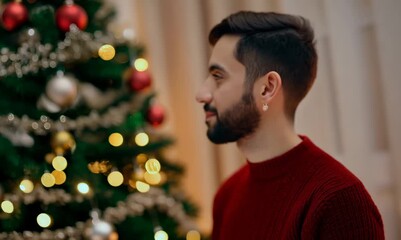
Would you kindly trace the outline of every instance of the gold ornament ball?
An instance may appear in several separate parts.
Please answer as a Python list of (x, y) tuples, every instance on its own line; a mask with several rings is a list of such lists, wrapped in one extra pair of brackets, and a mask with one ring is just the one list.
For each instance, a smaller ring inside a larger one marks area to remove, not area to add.
[(108, 44), (105, 44), (99, 48), (98, 53), (101, 58), (106, 61), (113, 59), (115, 55), (115, 50), (113, 46)]
[(70, 132), (64, 131), (59, 131), (53, 135), (51, 141), (51, 145), (53, 149), (57, 149), (70, 150), (74, 148), (75, 146), (75, 141), (73, 137)]

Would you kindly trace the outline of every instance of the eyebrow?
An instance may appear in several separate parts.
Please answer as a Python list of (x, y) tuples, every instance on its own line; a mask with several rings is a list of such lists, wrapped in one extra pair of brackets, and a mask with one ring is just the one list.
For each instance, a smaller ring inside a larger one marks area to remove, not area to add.
[(226, 72), (224, 68), (221, 66), (217, 64), (213, 64), (209, 66), (209, 72), (211, 72), (215, 70), (219, 70), (225, 72)]

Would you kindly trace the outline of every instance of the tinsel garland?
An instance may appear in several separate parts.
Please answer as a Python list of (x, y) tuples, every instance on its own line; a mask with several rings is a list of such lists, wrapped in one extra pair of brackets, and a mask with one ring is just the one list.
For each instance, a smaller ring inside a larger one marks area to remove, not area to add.
[[(186, 214), (181, 203), (177, 201), (172, 197), (167, 195), (162, 189), (156, 188), (151, 188), (149, 192), (145, 193), (141, 193), (137, 192), (129, 195), (124, 202), (119, 202), (116, 207), (109, 207), (105, 209), (103, 216), (104, 220), (112, 224), (117, 224), (123, 221), (128, 217), (143, 216), (144, 211), (156, 209), (160, 211), (164, 212), (178, 223), (180, 229), (184, 232), (196, 229), (196, 228), (192, 220)], [(40, 240), (59, 240), (68, 239), (73, 240), (83, 239), (83, 235), (86, 228), (86, 223), (82, 222), (77, 222), (76, 225), (53, 231), (45, 230), (42, 232), (34, 232), (26, 231), (22, 233), (15, 232), (7, 233), (0, 233), (0, 240)]]
[(70, 32), (67, 32), (64, 40), (58, 43), (56, 47), (49, 44), (40, 44), (38, 33), (33, 29), (29, 29), (24, 37), (26, 40), (21, 43), (21, 47), (19, 47), (15, 53), (6, 48), (2, 48), (0, 51), (1, 55), (0, 62), (0, 77), (4, 77), (15, 74), (20, 78), (30, 73), (37, 73), (40, 69), (55, 68), (58, 63), (67, 63), (77, 61), (84, 61), (92, 57), (98, 51), (99, 47), (106, 43), (111, 44), (119, 44), (127, 40), (119, 40), (114, 37), (106, 35), (99, 31), (92, 34), (82, 31), (72, 23)]
[(26, 133), (33, 133), (38, 135), (42, 135), (56, 131), (63, 131), (61, 130), (79, 132), (85, 129), (95, 130), (101, 127), (107, 128), (113, 126), (117, 126), (123, 123), (129, 113), (136, 111), (143, 103), (143, 97), (133, 96), (130, 101), (122, 103), (115, 107), (110, 107), (105, 113), (101, 115), (96, 111), (92, 111), (89, 115), (81, 116), (74, 120), (69, 119), (63, 115), (57, 120), (53, 120), (44, 115), (39, 118), (41, 119), (31, 119), (26, 116), (20, 118), (11, 113), (5, 116), (0, 116), (0, 134), (2, 129), (14, 132), (18, 131), (22, 131)]

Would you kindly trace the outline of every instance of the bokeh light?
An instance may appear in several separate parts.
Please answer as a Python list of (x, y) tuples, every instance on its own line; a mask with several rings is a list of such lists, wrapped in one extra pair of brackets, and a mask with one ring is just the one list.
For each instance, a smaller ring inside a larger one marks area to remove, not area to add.
[(136, 70), (142, 72), (140, 71), (145, 71), (147, 70), (149, 65), (147, 60), (143, 58), (139, 58), (134, 61), (134, 66)]
[(160, 163), (157, 159), (153, 158), (146, 161), (145, 166), (146, 171), (152, 174), (158, 173), (160, 171), (161, 167)]
[(88, 184), (84, 182), (81, 182), (77, 184), (77, 189), (80, 193), (85, 194), (89, 193), (90, 189), (89, 185)]
[(14, 210), (14, 206), (12, 202), (8, 200), (4, 200), (1, 204), (1, 209), (6, 213), (12, 213)]
[(55, 169), (59, 171), (62, 171), (66, 169), (68, 163), (67, 162), (66, 158), (65, 158), (62, 156), (56, 156), (52, 161), (52, 165), (54, 168)]
[(52, 221), (51, 217), (47, 214), (46, 213), (42, 213), (37, 216), (37, 221), (38, 225), (42, 227), (42, 228), (46, 228), (50, 226), (52, 222)]
[(108, 175), (107, 179), (110, 185), (116, 187), (120, 186), (123, 183), (124, 179), (122, 173), (118, 171), (113, 171)]
[(135, 137), (135, 143), (139, 146), (146, 146), (149, 142), (149, 137), (146, 133), (142, 132), (140, 133), (138, 133)]
[(110, 144), (115, 147), (121, 146), (123, 143), (123, 136), (119, 133), (112, 133), (109, 137), (108, 139)]
[(19, 186), (20, 190), (24, 192), (25, 193), (31, 193), (33, 191), (34, 187), (33, 182), (31, 180), (27, 179), (23, 179), (20, 184)]

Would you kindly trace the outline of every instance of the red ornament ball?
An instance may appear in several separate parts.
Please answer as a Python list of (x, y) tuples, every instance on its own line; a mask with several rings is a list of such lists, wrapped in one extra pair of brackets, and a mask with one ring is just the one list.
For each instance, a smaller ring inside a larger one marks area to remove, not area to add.
[(132, 70), (132, 72), (129, 78), (129, 85), (131, 90), (134, 91), (140, 91), (150, 86), (152, 81), (149, 72), (145, 71), (142, 71)]
[(11, 31), (15, 29), (20, 26), (27, 21), (28, 17), (28, 11), (24, 5), (18, 2), (11, 2), (7, 4), (6, 4), (4, 8), (4, 10), (2, 14), (2, 20), (3, 26), (6, 30)]
[(146, 119), (152, 126), (156, 127), (162, 124), (164, 120), (165, 116), (165, 112), (164, 108), (160, 105), (156, 104), (153, 105), (152, 104), (148, 110), (147, 109)]
[(75, 24), (79, 29), (83, 30), (86, 28), (88, 21), (88, 17), (84, 9), (78, 5), (74, 4), (66, 4), (57, 9), (56, 14), (56, 23), (58, 27), (61, 31), (66, 32), (70, 30), (70, 26), (71, 24)]

